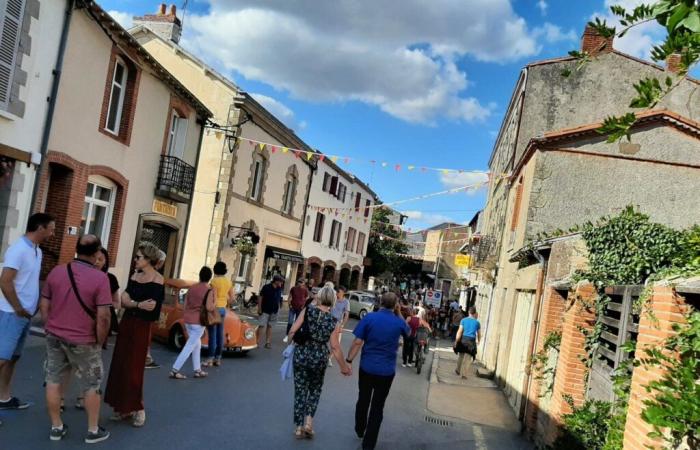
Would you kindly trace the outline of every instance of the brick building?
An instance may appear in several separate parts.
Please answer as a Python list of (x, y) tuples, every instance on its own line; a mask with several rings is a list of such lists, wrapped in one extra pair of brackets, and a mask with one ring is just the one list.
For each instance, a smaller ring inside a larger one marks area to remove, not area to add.
[(73, 257), (76, 240), (83, 233), (93, 233), (100, 237), (111, 254), (113, 269), (121, 282), (125, 282), (130, 270), (134, 246), (141, 240), (151, 241), (168, 255), (164, 269), (165, 277), (179, 276), (180, 259), (189, 219), (189, 206), (194, 193), (194, 181), (202, 133), (210, 111), (160, 65), (115, 21), (94, 2), (85, 0), (76, 2), (70, 21), (65, 48), (62, 79), (57, 92), (55, 112), (46, 155), (42, 164), (34, 210), (52, 213), (57, 219), (57, 236), (45, 246), (44, 270)]

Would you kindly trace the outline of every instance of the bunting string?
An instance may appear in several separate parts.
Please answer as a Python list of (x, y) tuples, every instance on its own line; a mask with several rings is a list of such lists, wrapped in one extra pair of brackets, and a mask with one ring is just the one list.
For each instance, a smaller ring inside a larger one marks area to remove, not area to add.
[[(375, 231), (372, 231), (371, 234), (376, 235), (380, 237), (388, 240), (397, 241), (403, 243), (407, 245), (428, 245), (428, 243), (423, 241), (408, 241), (404, 239), (391, 237)], [(462, 238), (464, 239), (444, 240), (442, 241), (442, 245), (458, 242), (465, 242), (469, 240), (469, 238)], [(432, 243), (430, 244), (439, 245), (436, 243)]]
[[(241, 141), (245, 141), (252, 147), (261, 152), (268, 148), (271, 154), (279, 153), (286, 154), (291, 152), (296, 157), (300, 159), (323, 161), (327, 159), (336, 164), (340, 162), (347, 164), (354, 162), (368, 163), (372, 165), (397, 171), (406, 170), (410, 172), (438, 172), (442, 174), (481, 174), (488, 177), (490, 172), (481, 170), (473, 170), (425, 166), (416, 164), (396, 163), (373, 159), (366, 159), (333, 154), (328, 154), (315, 150), (306, 150), (288, 147), (243, 137), (237, 137)], [(223, 132), (215, 131), (218, 140), (224, 136)]]

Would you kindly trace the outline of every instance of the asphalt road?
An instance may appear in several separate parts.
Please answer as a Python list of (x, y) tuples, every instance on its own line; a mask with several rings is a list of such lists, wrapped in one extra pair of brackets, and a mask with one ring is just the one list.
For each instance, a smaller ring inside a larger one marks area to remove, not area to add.
[[(110, 439), (95, 446), (105, 449), (127, 449), (172, 450), (201, 448), (214, 449), (357, 449), (361, 444), (353, 432), (354, 408), (357, 392), (357, 373), (347, 379), (340, 374), (337, 365), (328, 369), (315, 424), (316, 437), (310, 441), (294, 440), (292, 415), (293, 399), (293, 381), (281, 381), (279, 373), (284, 325), (280, 323), (274, 328), (272, 349), (257, 349), (244, 356), (227, 356), (222, 367), (209, 369), (210, 376), (205, 379), (172, 380), (167, 378), (169, 368), (177, 356), (176, 352), (158, 344), (153, 344), (152, 353), (162, 368), (146, 371), (145, 396), (147, 419), (144, 429), (136, 429), (125, 423), (113, 423), (107, 419), (112, 413), (106, 405), (102, 409), (102, 423), (112, 434)], [(436, 416), (425, 409), (429, 385), (431, 354), (422, 374), (418, 375), (411, 369), (399, 367), (387, 403), (377, 449), (476, 450), (531, 448), (520, 437), (507, 432)], [(53, 449), (83, 448), (86, 423), (85, 414), (70, 407), (73, 395), (69, 395), (68, 408), (62, 419), (71, 428), (68, 437), (62, 442), (50, 442), (48, 436), (50, 422), (44, 408), (42, 363), (44, 358), (44, 338), (30, 337), (18, 367), (13, 388), (13, 394), (33, 403), (29, 409), (21, 411), (0, 411), (0, 450)], [(352, 320), (342, 342), (346, 352), (352, 338), (350, 331), (357, 321)], [(183, 370), (188, 375), (192, 374), (189, 360)], [(111, 357), (111, 348), (104, 356), (107, 364)], [(465, 405), (465, 408), (475, 408), (479, 405)]]

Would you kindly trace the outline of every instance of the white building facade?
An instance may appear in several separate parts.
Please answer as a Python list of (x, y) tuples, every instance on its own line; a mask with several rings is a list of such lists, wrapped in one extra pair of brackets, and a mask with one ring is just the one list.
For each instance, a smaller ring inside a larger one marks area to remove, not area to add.
[(314, 173), (304, 225), (302, 244), (302, 253), (305, 258), (305, 276), (315, 287), (329, 281), (353, 289), (361, 289), (372, 215), (379, 198), (365, 183), (343, 170), (330, 160), (326, 159), (319, 162), (317, 169)]

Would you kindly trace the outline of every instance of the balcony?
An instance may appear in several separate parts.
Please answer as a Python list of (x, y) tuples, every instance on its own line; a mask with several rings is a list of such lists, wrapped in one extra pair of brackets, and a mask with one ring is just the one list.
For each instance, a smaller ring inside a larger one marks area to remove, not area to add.
[(190, 203), (194, 188), (195, 168), (177, 157), (172, 156), (162, 155), (159, 170), (156, 188), (156, 195), (173, 200), (180, 203)]

